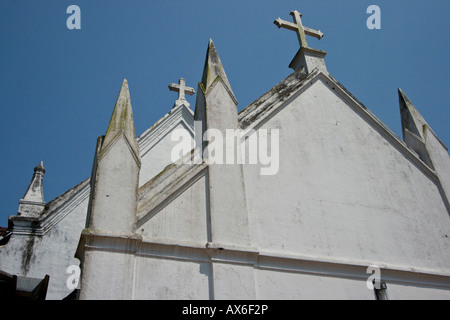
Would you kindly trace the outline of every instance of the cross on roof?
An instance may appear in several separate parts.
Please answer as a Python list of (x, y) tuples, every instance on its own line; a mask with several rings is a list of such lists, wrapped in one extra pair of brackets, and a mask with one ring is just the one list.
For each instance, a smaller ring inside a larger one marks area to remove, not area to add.
[(195, 94), (195, 90), (194, 89), (190, 87), (186, 87), (185, 83), (185, 79), (181, 78), (180, 77), (178, 84), (172, 83), (169, 86), (169, 90), (172, 91), (178, 92), (178, 98), (175, 103), (174, 107), (183, 104), (185, 104), (188, 108), (190, 105), (185, 98), (185, 94), (191, 95)]
[(319, 30), (314, 30), (303, 26), (301, 20), (302, 14), (295, 10), (290, 12), (293, 18), (294, 23), (283, 20), (280, 18), (276, 19), (274, 22), (279, 28), (283, 28), (295, 31), (297, 32), (297, 36), (301, 47), (308, 47), (305, 34), (311, 36), (318, 38), (319, 40), (325, 35)]

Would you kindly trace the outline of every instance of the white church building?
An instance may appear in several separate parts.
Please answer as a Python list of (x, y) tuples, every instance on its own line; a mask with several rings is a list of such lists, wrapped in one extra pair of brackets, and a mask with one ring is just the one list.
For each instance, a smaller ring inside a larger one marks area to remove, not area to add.
[[(25, 195), (19, 202), (18, 214), (10, 217), (8, 229), (0, 236), (0, 271), (26, 279), (49, 279), (46, 299), (275, 299), (450, 299), (450, 159), (447, 149), (402, 90), (398, 89), (403, 139), (393, 133), (326, 70), (325, 51), (309, 48), (306, 36), (323, 37), (322, 32), (302, 26), (300, 13), (292, 11), (293, 22), (276, 19), (276, 26), (296, 31), (301, 47), (290, 65), (292, 73), (240, 112), (232, 88), (213, 42), (208, 43), (202, 78), (196, 90), (187, 86), (184, 78), (168, 88), (178, 92), (178, 99), (168, 113), (138, 137), (135, 132), (128, 82), (124, 79), (106, 134), (98, 138), (91, 176), (46, 204), (43, 199), (44, 163), (38, 165)], [(196, 95), (196, 104), (192, 109), (184, 95)]]

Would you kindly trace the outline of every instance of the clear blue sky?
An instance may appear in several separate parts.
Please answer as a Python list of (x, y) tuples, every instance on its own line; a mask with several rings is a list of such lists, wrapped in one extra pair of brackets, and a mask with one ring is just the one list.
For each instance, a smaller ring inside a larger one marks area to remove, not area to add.
[[(188, 85), (196, 89), (201, 77), (208, 40), (212, 37), (241, 110), (291, 73), (288, 66), (299, 47), (295, 32), (275, 27), (273, 20), (279, 17), (291, 21), (290, 11), (296, 9), (302, 13), (304, 26), (321, 30), (326, 35), (320, 41), (308, 36), (309, 46), (327, 51), (326, 60), (328, 71), (395, 133), (402, 137), (397, 92), (398, 87), (402, 88), (445, 144), (450, 146), (449, 111), (448, 95), (450, 91), (449, 72), (450, 45), (448, 39), (450, 27), (450, 0), (398, 0), (392, 1), (338, 0), (291, 1), (235, 0), (164, 0), (109, 0), (83, 1), (48, 0), (42, 1), (0, 0), (0, 116), (1, 150), (0, 225), (7, 226), (7, 216), (17, 214), (18, 201), (25, 193), (36, 165), (42, 160), (47, 171), (44, 180), (44, 197), (47, 202), (89, 177), (91, 171), (96, 137), (105, 133), (123, 78), (128, 78), (137, 136), (170, 110), (177, 96), (168, 90), (168, 85), (184, 76)], [(375, 3), (381, 7), (381, 30), (370, 30), (366, 27), (367, 7)], [(81, 8), (81, 30), (68, 30), (66, 9), (73, 3)], [(194, 96), (188, 98), (193, 109), (196, 100)]]

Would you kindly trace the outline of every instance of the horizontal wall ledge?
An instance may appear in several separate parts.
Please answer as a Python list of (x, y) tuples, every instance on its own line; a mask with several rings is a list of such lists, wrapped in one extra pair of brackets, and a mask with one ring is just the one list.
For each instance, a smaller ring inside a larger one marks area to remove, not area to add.
[(450, 289), (450, 271), (420, 268), (415, 268), (372, 261), (352, 260), (310, 255), (304, 255), (262, 250), (255, 247), (240, 246), (209, 242), (174, 241), (163, 239), (152, 239), (136, 234), (129, 234), (89, 229), (85, 229), (82, 234), (82, 242), (85, 247), (78, 250), (94, 250), (132, 254), (136, 256), (160, 259), (193, 262), (226, 263), (236, 265), (245, 265), (258, 269), (271, 270), (275, 272), (288, 272), (366, 281), (373, 273), (367, 269), (372, 266), (379, 266), (381, 282), (445, 289)]

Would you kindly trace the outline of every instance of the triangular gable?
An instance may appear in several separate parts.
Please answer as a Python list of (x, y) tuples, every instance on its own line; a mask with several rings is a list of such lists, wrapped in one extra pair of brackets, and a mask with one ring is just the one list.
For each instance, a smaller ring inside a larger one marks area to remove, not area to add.
[(415, 152), (408, 148), (406, 144), (391, 130), (350, 93), (347, 89), (330, 75), (315, 69), (311, 73), (307, 74), (301, 71), (295, 71), (290, 75), (239, 113), (239, 120), (241, 128), (248, 132), (252, 129), (256, 130), (259, 126), (269, 120), (275, 114), (285, 107), (311, 85), (317, 81), (321, 80), (342, 99), (347, 102), (356, 113), (360, 116), (378, 132), (410, 161), (418, 167), (425, 174), (434, 181), (437, 181), (437, 177), (433, 169), (428, 166)]

